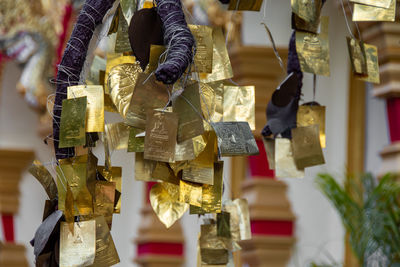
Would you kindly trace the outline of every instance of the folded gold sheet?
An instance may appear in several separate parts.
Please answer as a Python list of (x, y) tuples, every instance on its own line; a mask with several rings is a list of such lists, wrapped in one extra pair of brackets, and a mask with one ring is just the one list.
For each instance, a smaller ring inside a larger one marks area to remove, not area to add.
[(251, 130), (255, 130), (255, 86), (224, 86), (223, 107), (223, 121), (228, 122), (237, 121), (245, 121), (249, 123)]
[(186, 182), (182, 180), (180, 180), (179, 189), (179, 200), (180, 202), (189, 204), (194, 206), (201, 207), (202, 205), (202, 185), (196, 183)]
[(104, 79), (104, 89), (106, 94), (109, 95), (110, 93), (110, 89), (108, 86), (108, 82), (110, 73), (112, 69), (116, 66), (124, 64), (135, 64), (136, 60), (134, 56), (126, 56), (121, 53), (108, 53), (107, 56), (107, 62)]
[(322, 1), (320, 0), (291, 0), (291, 5), (293, 13), (295, 13), (298, 17), (307, 22), (317, 22), (320, 15), (320, 11), (322, 6)]
[(371, 6), (367, 5), (357, 4), (354, 5), (353, 20), (354, 21), (388, 21), (393, 22), (395, 21), (396, 11), (396, 0), (391, 0), (391, 3), (389, 8), (384, 8)]
[(114, 211), (114, 204), (116, 189), (116, 184), (113, 182), (97, 181), (95, 186), (94, 207), (94, 214), (97, 216), (104, 216), (105, 219), (108, 225), (112, 225), (112, 219)]
[(361, 75), (367, 75), (367, 67), (366, 56), (364, 48), (363, 42), (350, 37), (347, 37), (347, 43), (350, 56), (350, 60), (354, 73)]
[(364, 44), (364, 45), (367, 61), (367, 66), (368, 76), (364, 77), (359, 77), (359, 79), (364, 81), (373, 83), (378, 84), (380, 83), (380, 76), (378, 58), (378, 54), (377, 47), (369, 44)]
[(49, 171), (47, 170), (39, 160), (34, 160), (33, 164), (28, 169), (29, 173), (33, 175), (41, 184), (46, 192), (50, 200), (57, 198), (58, 194), (57, 185)]

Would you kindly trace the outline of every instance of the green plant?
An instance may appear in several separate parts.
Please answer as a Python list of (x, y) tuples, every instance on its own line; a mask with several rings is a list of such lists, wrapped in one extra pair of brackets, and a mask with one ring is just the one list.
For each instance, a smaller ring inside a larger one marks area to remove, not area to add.
[(349, 242), (361, 266), (394, 266), (400, 262), (400, 208), (399, 204), (400, 186), (393, 175), (387, 174), (379, 182), (370, 174), (364, 174), (359, 178), (349, 177), (344, 186), (339, 185), (331, 175), (327, 174), (319, 174), (316, 180), (317, 184), (323, 193), (337, 210), (349, 235)]

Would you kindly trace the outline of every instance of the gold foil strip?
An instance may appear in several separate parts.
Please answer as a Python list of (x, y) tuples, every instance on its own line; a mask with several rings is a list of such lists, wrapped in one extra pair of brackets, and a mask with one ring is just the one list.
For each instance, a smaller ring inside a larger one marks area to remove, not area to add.
[(303, 169), (298, 169), (295, 162), (293, 155), (291, 140), (284, 138), (275, 138), (275, 174), (277, 178), (289, 178), (287, 177), (296, 178), (303, 178), (305, 174)]
[(318, 75), (329, 76), (330, 73), (329, 60), (330, 62), (329, 47), (328, 30), (329, 18), (327, 17), (321, 17), (321, 30), (320, 34), (316, 34), (298, 31), (296, 33), (296, 49), (298, 54), (301, 67), (302, 71), (305, 72), (313, 73)]
[(204, 133), (203, 120), (200, 115), (201, 109), (199, 89), (199, 83), (192, 83), (186, 87), (183, 93), (177, 98), (173, 104), (173, 109), (174, 113), (178, 114), (178, 134), (177, 138), (178, 144), (182, 142), (200, 135)]
[(323, 148), (327, 147), (326, 146), (325, 120), (326, 108), (325, 106), (315, 105), (300, 105), (297, 114), (297, 127), (304, 127), (317, 124), (319, 127), (319, 134), (321, 147)]
[(259, 154), (259, 150), (249, 125), (247, 122), (219, 122), (217, 123), (213, 123), (213, 127), (217, 135), (218, 144), (219, 152), (221, 156), (234, 156), (255, 155)]
[(291, 5), (293, 13), (295, 13), (298, 17), (307, 22), (317, 22), (320, 15), (320, 11), (322, 7), (322, 1), (320, 0), (291, 0)]
[(385, 8), (389, 8), (392, 2), (392, 0), (350, 0), (350, 2), (352, 2), (360, 4), (372, 6), (377, 7)]
[(159, 45), (151, 45), (150, 48), (150, 52), (149, 61), (148, 65), (146, 69), (146, 73), (150, 73), (156, 70), (160, 62), (164, 62), (163, 61), (165, 58), (165, 56), (161, 57), (166, 50), (165, 46)]
[(109, 182), (115, 182), (116, 184), (116, 190), (118, 193), (119, 197), (114, 200), (116, 200), (114, 204), (114, 213), (120, 213), (122, 196), (122, 167), (111, 167), (111, 169), (108, 169), (104, 166), (98, 166), (97, 169), (104, 178)]
[(30, 174), (34, 176), (41, 184), (46, 192), (50, 200), (57, 198), (58, 194), (57, 186), (51, 174), (50, 173), (43, 165), (39, 160), (34, 160), (33, 164), (30, 166), (28, 170)]
[(100, 216), (95, 218), (96, 226), (96, 250), (94, 262), (90, 267), (107, 266), (111, 266), (116, 264), (120, 262), (117, 250), (116, 250), (114, 242), (111, 235), (110, 230), (104, 217)]
[(233, 77), (233, 72), (227, 49), (225, 42), (225, 38), (221, 27), (214, 27), (213, 30), (213, 66), (211, 74), (204, 73), (200, 73), (200, 79), (202, 83), (207, 83), (229, 79)]
[(251, 130), (255, 130), (255, 86), (224, 86), (223, 107), (223, 121), (227, 122), (238, 121), (246, 121), (249, 123)]
[(146, 159), (165, 162), (174, 162), (175, 150), (177, 136), (178, 120), (178, 116), (174, 113), (170, 112), (156, 111), (153, 110), (148, 113), (148, 119), (146, 127), (145, 145), (144, 154), (144, 158)]
[(85, 126), (86, 117), (86, 113), (87, 97), (81, 97), (79, 98), (71, 99), (67, 99), (63, 100), (62, 105), (62, 110), (60, 124), (59, 144), (59, 148), (82, 146), (86, 143)]
[(119, 19), (117, 34), (116, 33), (115, 52), (118, 53), (131, 52), (132, 50), (130, 43), (128, 32), (128, 30), (129, 26), (127, 21), (126, 21), (122, 11), (121, 5), (120, 5), (117, 10), (116, 12), (119, 12), (118, 20)]
[(107, 53), (107, 63), (104, 78), (104, 90), (107, 95), (111, 94), (110, 93), (110, 89), (108, 86), (108, 82), (110, 73), (112, 69), (116, 66), (123, 64), (133, 64), (137, 61), (136, 60), (134, 56), (126, 56), (121, 53)]
[(292, 145), (293, 155), (296, 165), (298, 169), (305, 169), (303, 168), (324, 164), (325, 162), (322, 150), (320, 143), (319, 133), (319, 129), (318, 125), (310, 125), (312, 126), (299, 127), (292, 129)]
[(180, 202), (189, 204), (194, 206), (201, 207), (202, 205), (202, 185), (200, 184), (193, 183), (180, 180), (179, 189), (179, 200)]
[(176, 221), (182, 217), (184, 213), (188, 210), (189, 206), (188, 204), (179, 202), (179, 186), (169, 183), (157, 183), (151, 188), (150, 193), (150, 202), (153, 209), (156, 214), (162, 223), (169, 229)]
[(181, 143), (177, 143), (175, 149), (175, 158), (174, 156), (175, 161), (184, 161), (191, 160), (195, 159), (194, 144), (194, 143), (193, 139), (189, 139), (185, 141), (184, 141)]
[(355, 4), (354, 7), (353, 17), (353, 21), (388, 21), (393, 22), (395, 21), (396, 11), (396, 0), (391, 0), (391, 3), (389, 8), (383, 8), (365, 5), (359, 4)]
[(114, 204), (116, 189), (116, 184), (113, 182), (97, 181), (95, 186), (94, 207), (94, 214), (98, 216), (103, 216), (106, 220), (108, 225), (112, 225), (112, 219), (114, 211)]
[[(89, 191), (87, 185), (87, 164), (88, 156), (85, 155), (59, 160), (59, 166), (57, 166), (57, 185), (59, 194), (64, 191), (65, 193), (65, 186), (68, 182), (74, 197), (74, 201), (77, 208), (75, 216), (80, 215), (87, 215), (93, 213), (92, 196)], [(63, 199), (59, 197), (59, 210), (64, 210)]]
[(274, 170), (275, 168), (275, 140), (272, 138), (263, 137), (263, 141), (265, 150), (266, 152), (268, 163), (268, 165), (269, 169)]
[(264, 0), (245, 0), (247, 1), (239, 0), (231, 0), (229, 3), (228, 11), (229, 10), (250, 11), (260, 11), (263, 1)]
[(109, 146), (110, 151), (117, 150), (123, 150), (128, 148), (128, 143), (130, 131), (130, 127), (124, 123), (122, 122), (118, 122), (120, 123), (116, 123), (106, 124), (105, 131), (108, 140)]
[(364, 42), (364, 47), (366, 55), (367, 61), (367, 66), (368, 76), (366, 77), (359, 77), (358, 79), (368, 82), (379, 84), (380, 82), (380, 76), (378, 58), (378, 54), (377, 47), (372, 45), (366, 44)]
[(103, 87), (98, 85), (79, 85), (77, 86), (72, 86), (68, 87), (68, 99), (71, 99), (79, 97), (87, 97), (86, 120), (86, 132), (104, 132), (104, 100)]
[[(217, 102), (216, 90), (212, 89), (214, 88), (209, 85), (210, 84), (200, 83), (200, 95), (201, 109), (203, 117), (205, 120), (203, 126), (204, 124), (204, 129), (207, 131), (211, 131), (212, 127), (210, 126), (209, 121), (213, 121), (216, 112), (217, 104), (216, 100)], [(221, 122), (222, 120), (223, 112), (222, 114), (221, 112)], [(223, 94), (223, 88), (222, 90), (222, 96)]]
[(210, 185), (204, 184), (203, 187), (202, 204), (201, 208), (207, 213), (220, 213), (222, 208), (222, 203), (221, 199), (222, 199), (223, 176), (223, 161), (214, 163), (214, 184)]
[(156, 166), (156, 162), (154, 161), (144, 159), (144, 153), (136, 153), (135, 156), (135, 169), (134, 167), (135, 173), (135, 180), (139, 181), (152, 182), (150, 181), (157, 182), (158, 180), (153, 178), (152, 174)]
[(142, 129), (146, 129), (146, 120), (148, 112), (158, 108), (162, 108), (168, 103), (170, 87), (160, 82), (156, 81), (154, 74), (150, 76), (141, 72), (138, 77), (131, 101), (128, 113), (127, 112), (126, 123), (132, 126)]
[(366, 56), (364, 48), (363, 42), (350, 37), (347, 37), (347, 43), (350, 56), (350, 59), (352, 67), (354, 73), (362, 75), (367, 75), (367, 67)]
[(128, 147), (128, 152), (144, 152), (144, 137), (137, 137), (135, 136), (139, 134), (144, 132), (142, 131), (144, 130), (132, 127), (131, 126), (129, 134)]
[(121, 64), (111, 68), (107, 81), (111, 99), (119, 112), (123, 118), (126, 118), (129, 107), (135, 86), (137, 80), (138, 74), (142, 72), (139, 62), (135, 62), (133, 63), (127, 63)]
[(206, 146), (206, 142), (204, 140), (203, 136), (198, 136), (192, 139), (193, 143), (194, 154), (197, 158), (204, 150)]
[(240, 238), (242, 240), (250, 240), (252, 237), (250, 221), (250, 217), (248, 204), (247, 199), (236, 199), (232, 202), (236, 205), (238, 209), (239, 220)]
[(193, 71), (201, 73), (212, 73), (213, 65), (213, 28), (209, 26), (201, 25), (188, 25), (195, 39), (196, 43), (196, 53), (194, 59), (195, 68), (192, 68)]
[(74, 224), (74, 233), (71, 233), (68, 228), (68, 224), (64, 222), (61, 222), (60, 237), (60, 267), (83, 266), (87, 266), (93, 264), (96, 252), (96, 224), (94, 220), (85, 221)]

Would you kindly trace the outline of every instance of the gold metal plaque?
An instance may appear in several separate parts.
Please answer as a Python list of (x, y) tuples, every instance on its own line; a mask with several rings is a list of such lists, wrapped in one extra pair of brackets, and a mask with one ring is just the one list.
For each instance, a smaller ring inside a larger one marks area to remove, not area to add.
[(395, 21), (396, 11), (396, 0), (391, 0), (391, 3), (389, 8), (384, 8), (365, 5), (359, 4), (355, 4), (354, 7), (353, 17), (353, 21), (389, 21), (393, 22)]
[(196, 43), (196, 53), (194, 59), (195, 68), (192, 68), (193, 71), (201, 73), (212, 73), (213, 61), (213, 28), (209, 26), (203, 25), (188, 25), (195, 39)]
[(295, 162), (293, 155), (291, 140), (284, 138), (275, 138), (275, 174), (277, 178), (303, 178), (305, 174), (303, 169), (298, 169)]
[(350, 37), (347, 37), (347, 43), (350, 56), (350, 59), (352, 67), (354, 73), (362, 75), (367, 75), (367, 67), (366, 56), (364, 48), (363, 42)]
[(378, 84), (380, 83), (380, 75), (378, 59), (378, 54), (377, 47), (372, 45), (366, 44), (364, 42), (364, 47), (366, 55), (367, 61), (367, 66), (368, 76), (366, 77), (359, 77), (359, 79), (364, 81), (373, 83)]
[(324, 148), (326, 147), (325, 121), (326, 107), (324, 106), (310, 104), (310, 105), (306, 104), (308, 105), (300, 105), (297, 114), (297, 127), (304, 127), (314, 125), (318, 125), (319, 127), (319, 134), (321, 147)]
[(128, 143), (130, 131), (130, 127), (124, 123), (123, 122), (120, 122), (116, 123), (106, 124), (105, 129), (105, 133), (107, 137), (108, 142), (110, 151), (117, 150), (123, 150), (128, 148)]
[(251, 130), (255, 130), (255, 86), (224, 86), (223, 107), (223, 121), (228, 122), (237, 121), (245, 121), (249, 123)]
[(67, 99), (63, 100), (62, 105), (61, 120), (60, 122), (59, 147), (62, 148), (79, 146), (83, 146), (86, 142), (85, 128), (86, 116), (87, 97), (81, 97), (79, 98), (71, 99)]
[(200, 207), (202, 206), (202, 185), (200, 184), (193, 183), (180, 180), (179, 197), (179, 201), (181, 202)]

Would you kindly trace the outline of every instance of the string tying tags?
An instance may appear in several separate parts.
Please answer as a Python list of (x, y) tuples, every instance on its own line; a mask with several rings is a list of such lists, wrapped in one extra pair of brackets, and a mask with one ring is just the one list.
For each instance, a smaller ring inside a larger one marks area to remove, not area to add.
[(275, 55), (278, 60), (279, 63), (284, 73), (286, 74), (286, 69), (283, 62), (282, 58), (280, 56), (278, 51), (277, 50), (276, 45), (273, 38), (272, 34), (267, 25), (263, 22), (260, 24), (263, 25), (265, 28), (269, 38), (272, 44), (272, 47)]
[[(347, 28), (349, 32), (349, 33), (353, 39), (357, 39), (353, 34), (348, 21), (347, 14), (345, 9), (343, 0), (340, 0), (341, 5), (345, 20)], [(360, 40), (362, 40), (362, 36), (357, 23), (355, 21), (354, 23), (358, 34), (358, 38), (359, 36)], [(350, 11), (351, 15), (353, 15), (353, 11), (350, 5), (349, 0), (347, 0), (347, 5)]]

